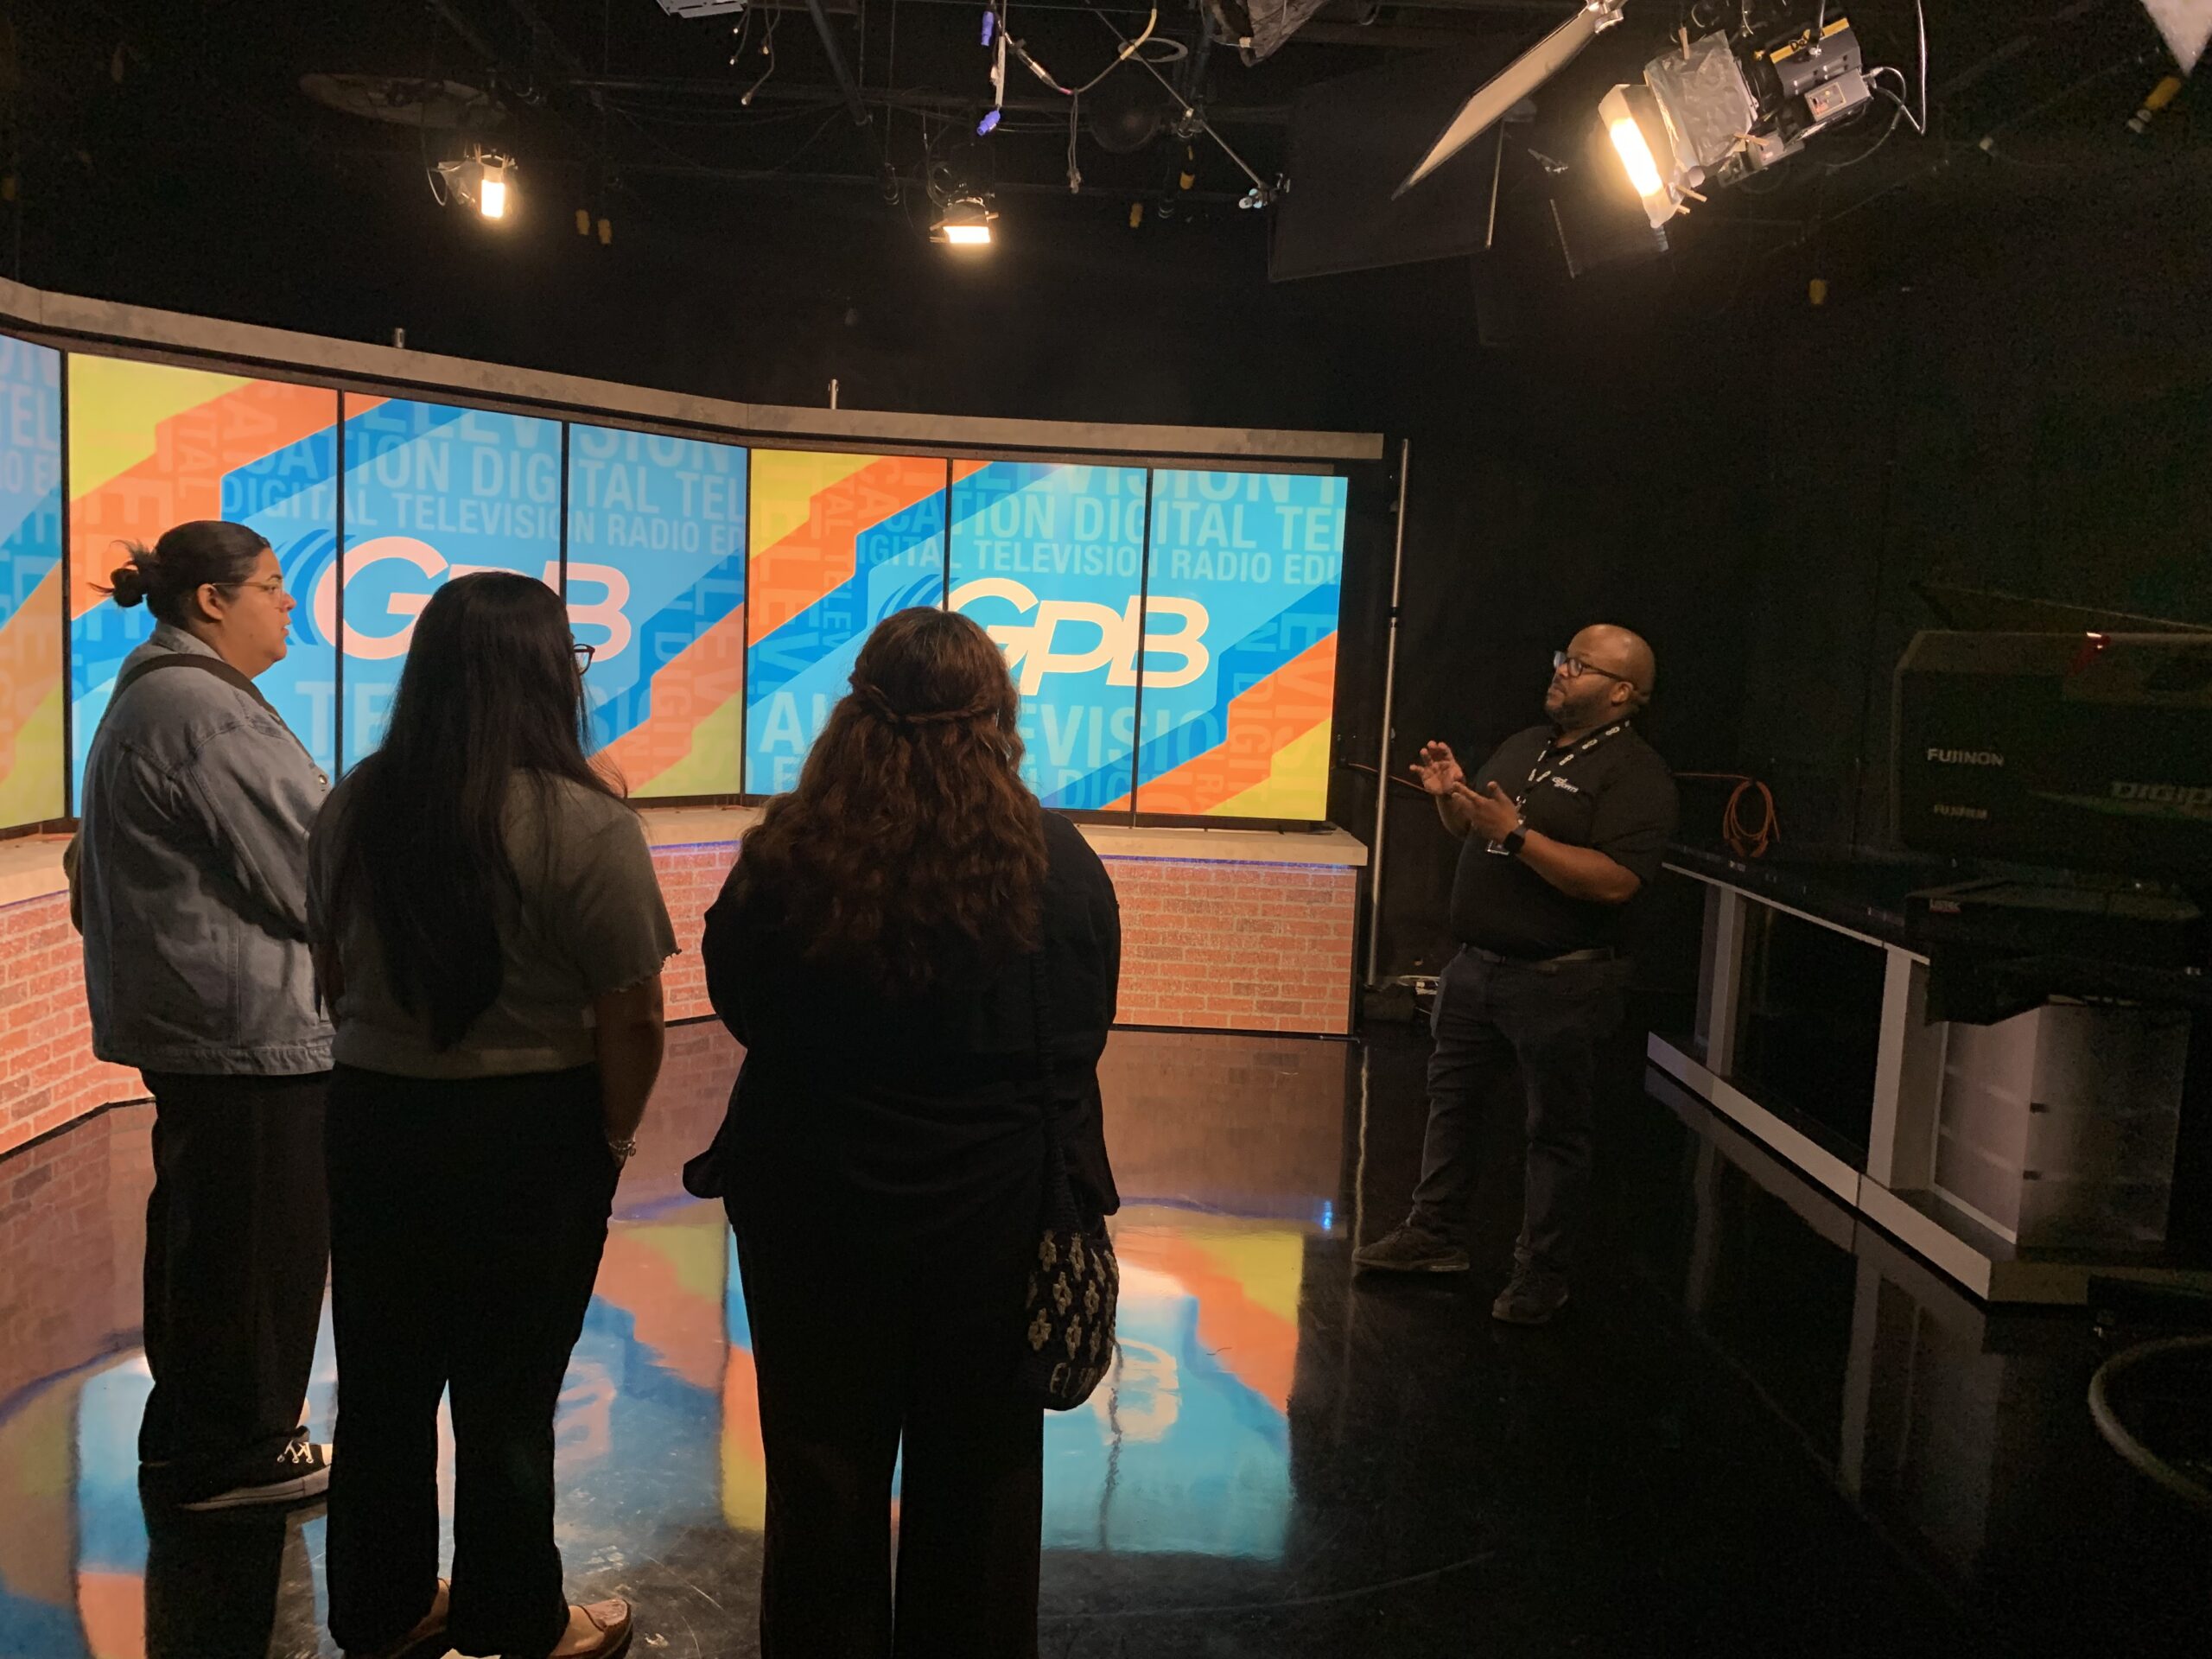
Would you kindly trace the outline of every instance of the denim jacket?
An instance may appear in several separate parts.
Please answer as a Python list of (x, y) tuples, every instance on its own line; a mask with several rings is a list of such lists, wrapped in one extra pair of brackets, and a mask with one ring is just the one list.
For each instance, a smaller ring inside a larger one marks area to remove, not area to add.
[[(327, 779), (281, 719), (245, 692), (210, 674), (173, 669), (141, 677), (112, 702), (91, 745), (80, 805), (78, 881), (89, 1009), (98, 1058), (143, 1070), (202, 1075), (303, 1075), (329, 1069), (332, 1031), (318, 1004), (307, 940), (305, 878), (308, 832), (327, 791)], [(215, 654), (191, 633), (163, 623), (124, 663), (124, 671), (162, 653)]]

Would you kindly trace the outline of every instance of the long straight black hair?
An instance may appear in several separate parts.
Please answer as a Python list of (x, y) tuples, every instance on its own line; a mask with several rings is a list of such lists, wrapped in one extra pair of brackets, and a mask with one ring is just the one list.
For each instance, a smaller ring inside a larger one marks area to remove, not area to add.
[(337, 938), (354, 906), (365, 902), (381, 945), (388, 986), (410, 1014), (427, 1014), (435, 1046), (449, 1049), (497, 998), (504, 982), (504, 955), (497, 924), (499, 898), (520, 891), (505, 833), (511, 791), (534, 786), (549, 854), (557, 827), (555, 796), (562, 781), (615, 798), (620, 793), (587, 759), (588, 715), (563, 601), (541, 581), (512, 573), (481, 572), (450, 580), (429, 600), (415, 628), (382, 748), (362, 762), (350, 783), (333, 899), (333, 935)]

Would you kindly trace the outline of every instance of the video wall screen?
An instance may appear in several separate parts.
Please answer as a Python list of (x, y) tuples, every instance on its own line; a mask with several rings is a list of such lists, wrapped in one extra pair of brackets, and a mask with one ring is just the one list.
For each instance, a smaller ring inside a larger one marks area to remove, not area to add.
[(1144, 738), (1135, 770), (1138, 812), (1315, 820), (1325, 817), (1346, 506), (1346, 480), (1332, 475), (1160, 470), (1154, 474), (1142, 692)]
[(741, 791), (745, 680), (748, 452), (741, 447), (575, 423), (568, 429), (566, 593), (574, 634), (597, 652), (585, 680), (597, 743), (633, 794), (664, 798), (735, 794)]
[(947, 607), (975, 619), (1000, 645), (1020, 693), (1025, 777), (1046, 805), (1067, 810), (1311, 822), (1325, 817), (1348, 486), (1332, 474), (772, 449), (77, 353), (0, 339), (0, 829), (73, 811), (85, 761), (124, 659), (153, 632), (149, 611), (118, 607), (102, 590), (126, 550), (190, 518), (233, 518), (268, 537), (295, 601), (288, 654), (260, 685), (317, 760), (335, 776), (379, 745), (416, 618), (442, 583), (472, 570), (507, 569), (538, 577), (563, 594), (576, 638), (596, 651), (586, 683), (595, 747), (639, 800), (762, 796), (790, 790), (876, 623), (903, 607)]
[(327, 389), (74, 353), (67, 358), (70, 562), (69, 637), (73, 804), (92, 742), (125, 658), (152, 634), (156, 623), (148, 607), (118, 607), (104, 590), (130, 543), (151, 548), (168, 528), (189, 520), (224, 518), (248, 524), (268, 538), (294, 600), (286, 656), (257, 682), (265, 696), (325, 769), (338, 766), (336, 632), (327, 604), (336, 580), (335, 445), (339, 395)]
[(944, 603), (947, 462), (942, 458), (755, 450), (749, 521), (745, 791), (768, 795), (793, 788), (806, 753), (847, 687), (862, 640), (877, 622), (898, 610)]
[(1135, 732), (1139, 616), (1144, 567), (1147, 474), (1143, 468), (1014, 461), (956, 464), (952, 486), (950, 606), (979, 622), (1003, 648), (1020, 695), (1025, 777), (1047, 807), (1101, 810), (1128, 794)]
[(0, 825), (40, 823), (65, 816), (62, 654), (60, 353), (51, 349), (0, 335)]
[[(536, 576), (558, 590), (562, 583), (562, 429), (558, 421), (430, 403), (350, 397), (346, 400), (342, 628), (346, 704), (342, 766), (349, 767), (379, 746), (414, 624), (433, 592), (453, 576), (487, 569)], [(340, 632), (335, 609), (326, 610), (319, 588), (316, 609)]]

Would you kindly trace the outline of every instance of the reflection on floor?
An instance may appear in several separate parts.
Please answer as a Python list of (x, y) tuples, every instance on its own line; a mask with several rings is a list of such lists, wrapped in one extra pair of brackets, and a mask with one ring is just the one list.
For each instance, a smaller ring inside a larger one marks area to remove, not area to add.
[[(1127, 1205), (1116, 1230), (1124, 1271), (1121, 1363), (1090, 1408), (1048, 1421), (1043, 1651), (1058, 1656), (1887, 1651), (2096, 1646), (2156, 1652), (2185, 1629), (2206, 1540), (2102, 1455), (2079, 1407), (2092, 1338), (2081, 1321), (1998, 1322), (1657, 1082), (1613, 1102), (1602, 1240), (1571, 1316), (1548, 1332), (1504, 1332), (1484, 1318), (1518, 1209), (1510, 1113), (1501, 1113), (1476, 1224), (1480, 1271), (1459, 1283), (1351, 1287), (1349, 1248), (1395, 1221), (1419, 1158), (1421, 1048), (1388, 1031), (1371, 1045), (1119, 1033), (1107, 1060), (1110, 1140)], [(321, 1514), (148, 1525), (135, 1488), (135, 1428), (148, 1382), (135, 1337), (149, 1112), (120, 1109), (0, 1161), (0, 1659), (323, 1655)], [(645, 1653), (750, 1656), (765, 1490), (748, 1327), (721, 1214), (681, 1192), (680, 1162), (711, 1134), (738, 1056), (717, 1029), (682, 1030), (632, 1169), (558, 1416), (561, 1541), (574, 1592), (635, 1599)], [(325, 1333), (309, 1413), (327, 1430), (336, 1384)]]

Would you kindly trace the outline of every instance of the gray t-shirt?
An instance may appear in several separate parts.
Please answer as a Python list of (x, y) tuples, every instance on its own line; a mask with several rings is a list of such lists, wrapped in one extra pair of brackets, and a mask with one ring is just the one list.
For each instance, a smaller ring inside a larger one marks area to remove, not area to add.
[[(518, 776), (507, 803), (505, 841), (520, 885), (520, 903), (501, 902), (497, 912), (505, 965), (501, 993), (453, 1048), (434, 1047), (427, 1019), (408, 1014), (391, 994), (369, 906), (357, 904), (335, 944), (341, 988), (333, 1011), (337, 1063), (404, 1077), (457, 1078), (552, 1071), (589, 1064), (596, 1054), (589, 1007), (596, 997), (635, 986), (657, 973), (677, 948), (640, 821), (627, 805), (566, 781), (556, 780), (550, 819), (535, 782)], [(308, 898), (310, 935), (324, 939), (353, 778), (334, 790), (310, 839)]]

